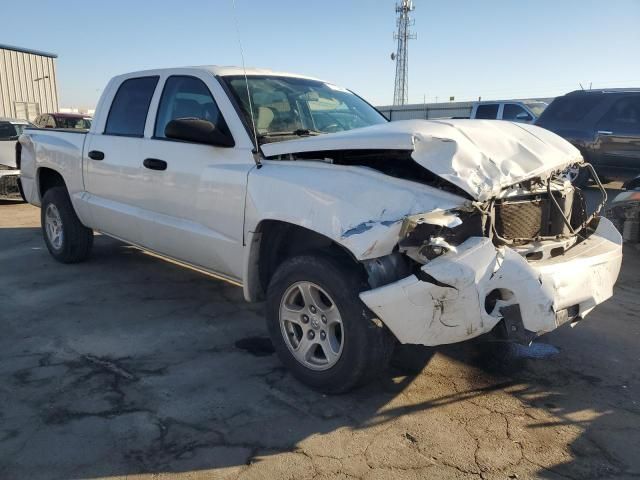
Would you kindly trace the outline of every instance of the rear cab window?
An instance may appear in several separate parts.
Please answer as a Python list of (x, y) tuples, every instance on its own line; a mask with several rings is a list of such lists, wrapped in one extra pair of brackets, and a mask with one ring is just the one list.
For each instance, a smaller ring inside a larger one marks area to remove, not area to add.
[(478, 105), (475, 116), (476, 119), (497, 119), (498, 114), (499, 104), (482, 104)]
[(142, 137), (144, 134), (145, 125), (150, 103), (156, 88), (159, 78), (158, 76), (151, 76), (127, 79), (120, 85), (111, 105), (104, 132), (105, 135), (129, 136), (134, 137)]

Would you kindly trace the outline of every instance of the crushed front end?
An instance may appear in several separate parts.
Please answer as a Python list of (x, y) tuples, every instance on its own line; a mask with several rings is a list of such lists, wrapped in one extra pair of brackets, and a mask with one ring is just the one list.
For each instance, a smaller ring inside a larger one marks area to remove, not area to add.
[(438, 211), (407, 217), (402, 226), (397, 252), (392, 255), (395, 264), (402, 264), (408, 274), (389, 282), (389, 276), (377, 274), (385, 260), (367, 266), (374, 289), (363, 292), (359, 297), (380, 318), (402, 343), (436, 345), (459, 342), (490, 332), (498, 325), (510, 340), (527, 343), (536, 336), (553, 330), (562, 324), (581, 320), (597, 305), (610, 298), (620, 269), (622, 257), (622, 238), (612, 223), (599, 215), (607, 196), (594, 171), (591, 172), (600, 189), (602, 200), (589, 212), (583, 193), (568, 182), (560, 171), (545, 178), (535, 178), (504, 189), (498, 196), (483, 202), (469, 202), (465, 207), (452, 211)]

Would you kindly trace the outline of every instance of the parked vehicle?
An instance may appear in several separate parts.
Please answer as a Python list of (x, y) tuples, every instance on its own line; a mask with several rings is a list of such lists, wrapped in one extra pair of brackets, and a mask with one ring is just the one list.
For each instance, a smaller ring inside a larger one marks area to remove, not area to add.
[(364, 100), (344, 88), (304, 76), (228, 67), (192, 67), (137, 72), (114, 78), (103, 91), (90, 132), (27, 130), (20, 139), (23, 183), (28, 201), (40, 207), (44, 240), (52, 256), (63, 263), (79, 262), (90, 256), (94, 229), (177, 262), (241, 285), (248, 301), (266, 300), (266, 320), (277, 354), (299, 380), (327, 392), (343, 392), (373, 377), (385, 366), (395, 342), (430, 345), (459, 342), (490, 332), (501, 332), (506, 340), (526, 342), (565, 323), (578, 321), (611, 295), (621, 264), (621, 237), (609, 220), (585, 209), (581, 193), (560, 172), (583, 161), (577, 149), (556, 135), (535, 126), (472, 120), (389, 122)]
[(46, 113), (37, 117), (34, 123), (37, 127), (42, 128), (74, 129), (89, 130), (91, 126), (92, 117), (80, 114), (60, 113)]
[[(608, 180), (629, 180), (640, 174), (640, 89), (611, 89), (609, 90), (578, 90), (556, 98), (537, 121), (536, 125), (550, 130), (566, 139), (579, 149), (586, 161), (592, 164), (598, 174)], [(589, 175), (586, 169), (571, 168), (569, 172), (570, 177), (576, 186), (583, 186), (589, 181)]]
[(29, 121), (7, 118), (0, 118), (0, 199), (20, 199), (19, 168), (16, 162), (16, 147), (19, 136), (25, 127), (29, 125)]
[(478, 119), (505, 120), (523, 123), (534, 123), (539, 116), (540, 116), (547, 106), (546, 102), (531, 100), (525, 100), (521, 101), (490, 101), (474, 102), (469, 119)]
[(625, 242), (634, 243), (640, 242), (640, 175), (626, 182), (624, 186), (627, 190), (617, 194), (611, 202), (606, 216), (611, 219), (614, 224), (621, 233)]

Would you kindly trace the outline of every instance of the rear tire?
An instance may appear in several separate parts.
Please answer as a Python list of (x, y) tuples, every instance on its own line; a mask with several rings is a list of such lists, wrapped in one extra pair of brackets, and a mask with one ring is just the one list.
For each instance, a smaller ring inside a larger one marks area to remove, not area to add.
[(51, 255), (58, 261), (62, 263), (77, 263), (86, 259), (90, 254), (93, 243), (93, 231), (82, 224), (78, 218), (72, 205), (65, 187), (54, 187), (47, 190), (42, 200), (41, 215), (41, 224), (45, 243)]
[(380, 322), (374, 323), (372, 314), (359, 298), (358, 294), (368, 288), (363, 275), (356, 269), (344, 265), (332, 257), (323, 255), (301, 255), (287, 260), (277, 269), (268, 288), (266, 306), (266, 319), (271, 339), (279, 357), (297, 379), (312, 388), (330, 394), (343, 393), (368, 382), (384, 371), (388, 364), (395, 342), (389, 331)]

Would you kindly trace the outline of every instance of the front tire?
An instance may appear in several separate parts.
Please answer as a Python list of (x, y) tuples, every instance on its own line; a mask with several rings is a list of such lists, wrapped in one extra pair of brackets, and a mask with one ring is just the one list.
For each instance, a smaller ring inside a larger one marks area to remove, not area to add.
[(86, 259), (90, 254), (93, 243), (93, 231), (82, 224), (78, 218), (72, 205), (66, 189), (62, 187), (55, 187), (48, 189), (42, 199), (41, 214), (41, 224), (44, 238), (47, 248), (52, 256), (61, 263), (77, 263)]
[(278, 268), (271, 281), (267, 292), (266, 311), (267, 324), (271, 338), (279, 358), (298, 380), (314, 389), (331, 394), (342, 393), (367, 382), (386, 369), (395, 341), (384, 326), (373, 321), (373, 316), (359, 298), (359, 293), (368, 288), (362, 274), (355, 268), (349, 268), (332, 257), (321, 255), (301, 255), (287, 260)]

